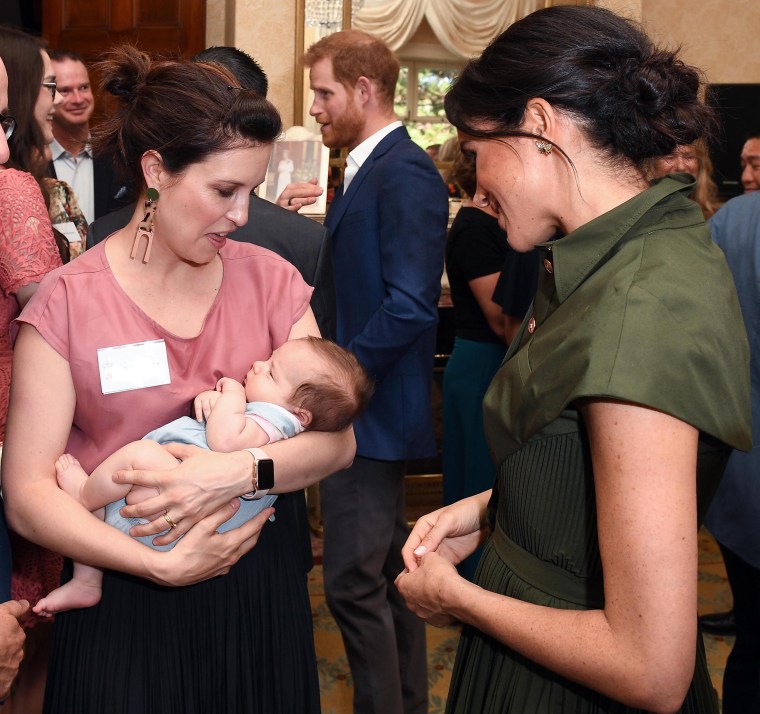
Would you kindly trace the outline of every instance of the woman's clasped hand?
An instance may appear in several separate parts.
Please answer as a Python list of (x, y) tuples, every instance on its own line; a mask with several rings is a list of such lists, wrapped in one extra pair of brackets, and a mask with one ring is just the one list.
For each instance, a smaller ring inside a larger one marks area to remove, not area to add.
[(452, 624), (458, 620), (453, 614), (452, 602), (449, 598), (454, 587), (460, 594), (473, 586), (463, 578), (457, 576), (456, 565), (474, 552), (485, 536), (484, 507), (490, 496), (490, 491), (469, 498), (421, 517), (415, 525), (402, 551), (405, 569), (397, 578), (396, 584), (412, 610), (420, 617), (436, 627)]

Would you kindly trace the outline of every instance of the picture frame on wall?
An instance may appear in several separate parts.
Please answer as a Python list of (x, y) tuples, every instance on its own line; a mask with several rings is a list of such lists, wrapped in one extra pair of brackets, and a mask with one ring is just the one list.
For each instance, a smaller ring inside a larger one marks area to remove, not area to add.
[(288, 184), (304, 182), (316, 178), (323, 191), (316, 203), (303, 207), (299, 212), (303, 214), (325, 215), (328, 183), (329, 149), (322, 144), (321, 135), (312, 133), (303, 127), (297, 126), (289, 129), (275, 142), (267, 171), (265, 182), (258, 188), (258, 195), (267, 200), (274, 202)]

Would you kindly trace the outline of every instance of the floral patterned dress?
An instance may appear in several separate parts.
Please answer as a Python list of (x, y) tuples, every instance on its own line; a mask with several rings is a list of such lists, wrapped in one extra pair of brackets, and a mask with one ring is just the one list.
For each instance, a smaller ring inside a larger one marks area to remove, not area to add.
[[(13, 348), (9, 334), (9, 325), (21, 312), (16, 297), (17, 291), (28, 284), (41, 281), (48, 272), (61, 265), (60, 255), (54, 239), (49, 215), (39, 186), (30, 174), (12, 169), (0, 170), (0, 442), (4, 439), (9, 397)], [(12, 535), (14, 566), (11, 589), (13, 599), (27, 599), (33, 604), (44, 594), (59, 584), (62, 557)], [(25, 625), (33, 624), (36, 619), (29, 618)]]
[(73, 259), (82, 253), (85, 249), (88, 226), (87, 222), (79, 206), (75, 193), (68, 183), (59, 179), (47, 178), (44, 183), (48, 191), (50, 204), (49, 211), (50, 218), (54, 227), (64, 223), (73, 223), (79, 236), (79, 240), (69, 240), (70, 259)]

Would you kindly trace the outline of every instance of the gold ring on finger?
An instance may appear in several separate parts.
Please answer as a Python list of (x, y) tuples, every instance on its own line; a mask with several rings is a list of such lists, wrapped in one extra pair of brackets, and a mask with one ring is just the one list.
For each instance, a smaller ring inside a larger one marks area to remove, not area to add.
[(165, 520), (171, 529), (173, 529), (177, 528), (177, 523), (173, 521), (167, 512), (163, 516)]

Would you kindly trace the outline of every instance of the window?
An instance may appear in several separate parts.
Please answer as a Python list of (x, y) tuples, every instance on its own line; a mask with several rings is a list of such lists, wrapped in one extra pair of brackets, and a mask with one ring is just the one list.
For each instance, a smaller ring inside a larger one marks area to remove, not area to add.
[(395, 110), (406, 126), (412, 139), (424, 148), (432, 144), (442, 144), (449, 138), (456, 134), (446, 119), (444, 107), (444, 97), (461, 68), (460, 66), (439, 61), (427, 61), (423, 60), (403, 61), (396, 89)]

